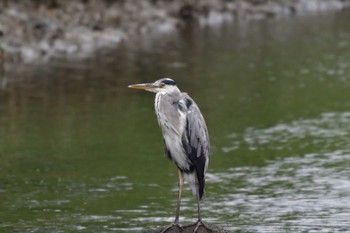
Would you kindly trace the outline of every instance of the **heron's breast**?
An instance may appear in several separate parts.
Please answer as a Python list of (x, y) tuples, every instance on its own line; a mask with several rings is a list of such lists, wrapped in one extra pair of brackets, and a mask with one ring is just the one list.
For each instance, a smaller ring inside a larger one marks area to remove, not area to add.
[(155, 105), (155, 109), (159, 125), (162, 130), (163, 137), (167, 148), (171, 155), (171, 159), (181, 168), (185, 169), (189, 169), (190, 163), (183, 147), (182, 142), (182, 134), (185, 128), (185, 121), (186, 117), (183, 112), (179, 111), (179, 108), (169, 98), (169, 96), (160, 94), (156, 96)]

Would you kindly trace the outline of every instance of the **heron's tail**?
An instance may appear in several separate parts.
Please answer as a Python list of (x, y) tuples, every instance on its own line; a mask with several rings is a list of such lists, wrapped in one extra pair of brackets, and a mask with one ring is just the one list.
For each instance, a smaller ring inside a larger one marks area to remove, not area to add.
[(197, 189), (198, 191), (199, 199), (201, 202), (204, 198), (205, 194), (204, 189), (205, 185), (205, 181), (204, 177), (199, 179), (197, 179), (197, 175), (196, 172), (195, 172), (187, 174), (185, 172), (184, 174), (184, 178), (189, 184), (192, 190), (193, 195), (196, 196), (197, 194)]

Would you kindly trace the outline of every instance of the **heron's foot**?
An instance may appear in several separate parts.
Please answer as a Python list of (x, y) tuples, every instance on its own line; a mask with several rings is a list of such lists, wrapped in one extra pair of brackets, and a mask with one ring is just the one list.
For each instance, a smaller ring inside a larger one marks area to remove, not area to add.
[(165, 233), (172, 229), (174, 227), (178, 228), (179, 229), (181, 230), (179, 231), (184, 231), (184, 228), (182, 227), (177, 223), (173, 223), (168, 225), (161, 231), (161, 233)]
[(206, 232), (213, 232), (213, 229), (211, 228), (201, 220), (196, 221), (198, 222), (192, 224), (186, 225), (186, 227), (191, 226), (195, 226), (193, 232), (194, 233), (195, 233), (200, 229), (198, 228), (202, 227), (208, 231)]

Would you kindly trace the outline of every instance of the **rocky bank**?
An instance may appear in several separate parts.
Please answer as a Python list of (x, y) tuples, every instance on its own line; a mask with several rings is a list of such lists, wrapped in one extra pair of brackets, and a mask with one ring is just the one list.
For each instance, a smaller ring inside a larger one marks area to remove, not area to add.
[(45, 1), (37, 0), (0, 0), (0, 62), (12, 64), (23, 63), (37, 63), (60, 57), (67, 57), (82, 58), (92, 56), (97, 51), (116, 47), (123, 41), (127, 42), (131, 38), (172, 31), (194, 22), (200, 26), (208, 26), (220, 24), (226, 21), (260, 19), (278, 17), (285, 15), (294, 15), (331, 10), (339, 10), (350, 6), (350, 0), (141, 0), (74, 0), (70, 1), (60, 0), (49, 0)]

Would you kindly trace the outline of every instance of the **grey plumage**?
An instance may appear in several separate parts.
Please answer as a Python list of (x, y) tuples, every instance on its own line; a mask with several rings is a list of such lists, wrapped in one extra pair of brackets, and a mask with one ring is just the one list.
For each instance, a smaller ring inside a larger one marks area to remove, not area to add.
[(197, 196), (198, 212), (198, 221), (196, 229), (201, 225), (206, 225), (201, 222), (200, 209), (200, 202), (203, 198), (205, 185), (205, 174), (208, 168), (210, 148), (208, 132), (205, 121), (197, 105), (191, 97), (186, 93), (180, 91), (177, 86), (174, 80), (168, 78), (164, 78), (152, 83), (129, 85), (129, 88), (142, 89), (156, 93), (155, 102), (155, 110), (160, 128), (161, 128), (164, 142), (166, 155), (173, 161), (178, 168), (179, 172), (179, 194), (174, 224), (177, 225), (179, 220), (179, 215), (181, 200), (181, 196), (184, 178), (190, 184), (193, 194)]
[(196, 103), (191, 99), (187, 93), (182, 93), (177, 87), (172, 93), (166, 93), (158, 92), (155, 99), (155, 108), (159, 125), (162, 130), (167, 155), (177, 166), (184, 174), (185, 179), (190, 185), (195, 196), (197, 191), (196, 182), (198, 182), (199, 194), (200, 199), (203, 198), (205, 183), (205, 174), (208, 166), (209, 158), (209, 138), (207, 128), (203, 117)]

